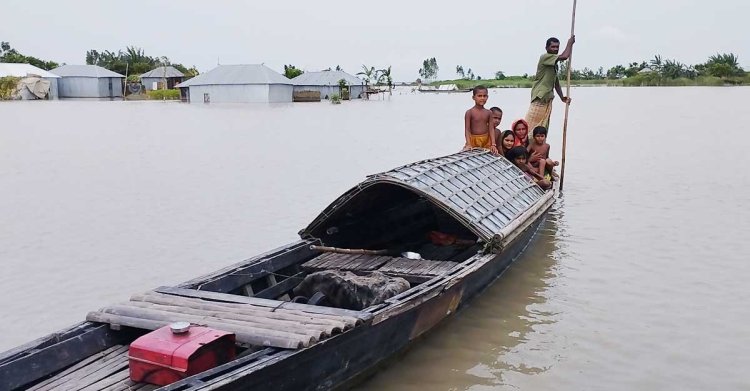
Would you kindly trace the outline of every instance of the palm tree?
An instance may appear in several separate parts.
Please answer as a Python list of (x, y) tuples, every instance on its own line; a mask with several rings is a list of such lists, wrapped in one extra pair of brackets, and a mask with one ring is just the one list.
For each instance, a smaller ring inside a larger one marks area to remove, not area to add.
[(659, 55), (655, 55), (654, 59), (650, 61), (650, 68), (655, 71), (660, 71), (663, 65), (662, 61), (662, 57)]
[(388, 86), (389, 94), (392, 94), (392, 83), (391, 70), (391, 66), (386, 67), (388, 68), (378, 70), (379, 75), (380, 75), (378, 80), (379, 84), (384, 78)]
[(374, 67), (372, 67), (368, 68), (367, 66), (363, 64), (362, 66), (363, 70), (362, 72), (358, 72), (357, 75), (359, 75), (364, 76), (366, 84), (366, 86), (376, 77), (377, 73)]

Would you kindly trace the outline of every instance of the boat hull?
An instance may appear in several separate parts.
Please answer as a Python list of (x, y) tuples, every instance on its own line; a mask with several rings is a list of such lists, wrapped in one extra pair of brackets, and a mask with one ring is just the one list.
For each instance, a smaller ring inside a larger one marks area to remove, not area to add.
[[(309, 348), (294, 352), (283, 352), (283, 357), (269, 358), (264, 362), (226, 372), (227, 367), (219, 368), (169, 386), (164, 390), (231, 390), (264, 389), (272, 385), (273, 390), (324, 390), (336, 388), (346, 388), (359, 382), (385, 361), (406, 349), (418, 338), (457, 311), (500, 276), (503, 272), (524, 250), (545, 218), (545, 210), (520, 233), (503, 252), (494, 256), (487, 262), (446, 289), (443, 284), (435, 288), (436, 292), (428, 299), (397, 315), (378, 318), (378, 312), (371, 327), (356, 328), (329, 340), (324, 341)], [(200, 378), (212, 378), (206, 382)]]

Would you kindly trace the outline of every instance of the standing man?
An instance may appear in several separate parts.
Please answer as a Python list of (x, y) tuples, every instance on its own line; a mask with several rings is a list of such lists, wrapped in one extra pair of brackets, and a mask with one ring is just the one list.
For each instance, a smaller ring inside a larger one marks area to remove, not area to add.
[(543, 126), (549, 129), (549, 121), (552, 109), (552, 101), (554, 97), (553, 88), (563, 102), (569, 103), (570, 99), (564, 96), (557, 76), (558, 70), (558, 62), (567, 60), (570, 56), (572, 51), (572, 47), (575, 41), (575, 37), (573, 34), (569, 39), (565, 48), (562, 53), (558, 55), (560, 45), (560, 41), (555, 37), (549, 38), (546, 42), (546, 53), (541, 56), (538, 63), (537, 72), (535, 76), (531, 94), (531, 103), (525, 118), (528, 123), (529, 129), (533, 129), (538, 126)]

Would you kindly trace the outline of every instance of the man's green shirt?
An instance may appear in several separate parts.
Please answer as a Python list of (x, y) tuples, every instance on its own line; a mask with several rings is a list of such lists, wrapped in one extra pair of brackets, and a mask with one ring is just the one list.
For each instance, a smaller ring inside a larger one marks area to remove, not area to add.
[(531, 102), (538, 98), (541, 102), (545, 103), (549, 101), (554, 97), (553, 92), (557, 76), (557, 61), (558, 55), (555, 54), (545, 53), (540, 58), (538, 63), (537, 72), (534, 78), (534, 82), (531, 95)]

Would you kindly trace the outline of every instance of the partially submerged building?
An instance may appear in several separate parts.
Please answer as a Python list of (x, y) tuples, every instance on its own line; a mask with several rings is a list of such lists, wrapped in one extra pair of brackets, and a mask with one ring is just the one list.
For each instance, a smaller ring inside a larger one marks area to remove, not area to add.
[(166, 82), (166, 88), (171, 89), (175, 88), (175, 86), (184, 81), (185, 75), (180, 71), (172, 66), (162, 66), (140, 75), (141, 83), (147, 91), (159, 89), (160, 83)]
[(213, 69), (197, 76), (178, 85), (181, 92), (181, 100), (190, 102), (221, 103), (263, 103), (292, 102), (293, 85), (289, 79), (262, 64), (245, 64), (241, 65), (220, 65)]
[(58, 99), (58, 84), (59, 76), (30, 64), (22, 63), (0, 63), (0, 77), (15, 77), (20, 78), (16, 93), (18, 98), (27, 100), (40, 99)]
[(292, 79), (294, 86), (294, 93), (300, 93), (306, 91), (319, 91), (321, 99), (328, 99), (334, 94), (338, 94), (341, 98), (346, 98), (341, 89), (340, 82), (342, 79), (347, 87), (350, 99), (354, 99), (361, 98), (365, 92), (365, 86), (364, 81), (343, 71), (332, 71), (306, 72)]
[(62, 78), (59, 81), (59, 97), (64, 98), (119, 98), (123, 96), (123, 90), (124, 76), (96, 65), (64, 65), (50, 71)]

